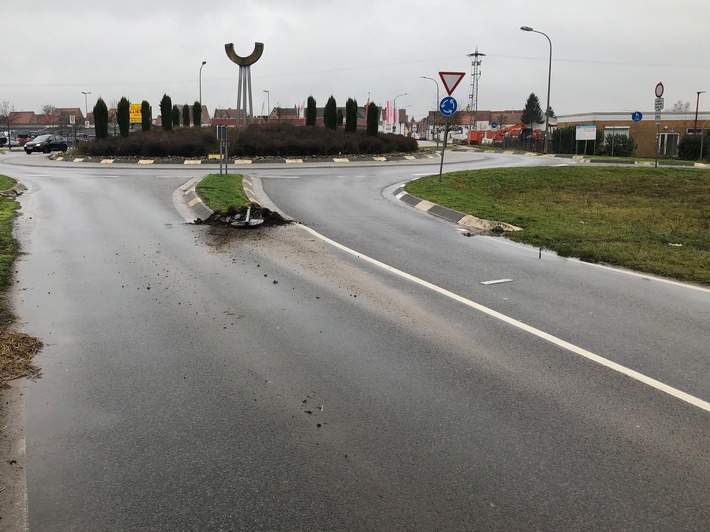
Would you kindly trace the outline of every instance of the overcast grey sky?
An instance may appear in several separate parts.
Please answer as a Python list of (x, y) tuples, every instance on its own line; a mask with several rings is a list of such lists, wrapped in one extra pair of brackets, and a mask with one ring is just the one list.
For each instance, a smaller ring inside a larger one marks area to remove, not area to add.
[(7, 101), (17, 110), (41, 111), (43, 105), (85, 108), (84, 91), (89, 91), (89, 111), (100, 95), (110, 105), (125, 96), (132, 102), (150, 101), (156, 115), (162, 95), (167, 93), (175, 104), (193, 103), (199, 96), (199, 72), (202, 61), (202, 100), (212, 116), (215, 107), (236, 107), (238, 67), (225, 56), (224, 43), (233, 43), (238, 55), (250, 55), (256, 41), (265, 43), (263, 57), (251, 67), (255, 115), (266, 108), (268, 90), (270, 107), (300, 105), (312, 94), (321, 107), (332, 94), (340, 106), (351, 96), (364, 106), (368, 98), (380, 105), (400, 94), (396, 104), (418, 119), (435, 106), (436, 86), (423, 76), (439, 79), (438, 71), (466, 71), (466, 76), (454, 93), (460, 108), (467, 106), (471, 76), (471, 60), (466, 56), (476, 49), (485, 54), (481, 68), (478, 109), (521, 109), (530, 93), (536, 92), (544, 109), (547, 88), (549, 45), (544, 36), (519, 30), (524, 24), (549, 35), (553, 45), (551, 106), (558, 115), (598, 111), (652, 111), (655, 83), (664, 82), (667, 110), (677, 101), (689, 102), (694, 112), (697, 91), (708, 90), (700, 99), (701, 109), (710, 109), (710, 30), (710, 2), (706, 0), (512, 0), (502, 1), (457, 0), (437, 1), (411, 0), (159, 0), (64, 0), (40, 6), (33, 2), (1, 0), (0, 101)]

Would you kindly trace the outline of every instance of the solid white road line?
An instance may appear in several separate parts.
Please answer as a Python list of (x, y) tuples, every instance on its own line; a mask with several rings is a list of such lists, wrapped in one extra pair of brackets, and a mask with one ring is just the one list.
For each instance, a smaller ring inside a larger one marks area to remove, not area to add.
[(535, 336), (631, 378), (708, 412), (710, 412), (710, 403), (672, 387), (624, 366), (577, 346), (501, 313), (395, 268), (347, 247), (320, 234), (307, 226), (299, 225), (303, 229), (325, 242), (345, 252), (410, 281), (427, 288)]

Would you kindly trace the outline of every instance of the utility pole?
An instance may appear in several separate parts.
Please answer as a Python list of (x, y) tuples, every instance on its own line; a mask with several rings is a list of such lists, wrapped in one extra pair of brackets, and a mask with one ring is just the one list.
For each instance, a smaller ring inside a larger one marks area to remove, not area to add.
[[(478, 82), (481, 76), (480, 66), (482, 62), (478, 57), (483, 57), (487, 54), (479, 53), (477, 46), (475, 52), (467, 55), (467, 57), (472, 58), (472, 68), (470, 94), (469, 119), (469, 143), (470, 145), (471, 131), (477, 128), (477, 117), (478, 95)], [(473, 109), (473, 115), (470, 113), (471, 109)]]

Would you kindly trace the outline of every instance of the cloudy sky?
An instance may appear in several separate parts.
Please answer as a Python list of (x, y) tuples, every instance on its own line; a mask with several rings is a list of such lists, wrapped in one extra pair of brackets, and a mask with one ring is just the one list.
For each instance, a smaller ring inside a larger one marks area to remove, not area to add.
[(351, 96), (362, 106), (369, 98), (380, 105), (398, 96), (397, 106), (418, 119), (435, 106), (435, 83), (420, 76), (439, 79), (439, 71), (460, 71), (467, 75), (453, 94), (461, 108), (468, 104), (472, 61), (466, 56), (477, 48), (483, 54), (479, 87), (478, 110), (521, 109), (531, 91), (537, 94), (544, 108), (547, 89), (549, 46), (544, 36), (519, 30), (525, 24), (548, 35), (553, 45), (551, 104), (557, 115), (599, 111), (653, 112), (654, 85), (664, 82), (666, 109), (681, 100), (695, 110), (697, 91), (709, 91), (700, 97), (700, 109), (710, 109), (710, 2), (706, 0), (504, 0), (346, 0), (90, 0), (67, 0), (46, 4), (46, 10), (33, 2), (2, 0), (0, 11), (3, 50), (0, 54), (0, 102), (7, 101), (17, 110), (41, 111), (44, 105), (85, 108), (85, 90), (90, 110), (100, 95), (110, 106), (125, 95), (131, 102), (150, 101), (155, 114), (164, 93), (176, 104), (192, 103), (199, 98), (199, 74), (202, 61), (202, 101), (209, 109), (235, 107), (238, 67), (227, 58), (224, 45), (232, 42), (238, 55), (250, 55), (256, 42), (264, 42), (264, 56), (251, 68), (255, 115), (270, 106), (295, 107), (312, 94), (321, 107), (332, 94), (340, 106)]

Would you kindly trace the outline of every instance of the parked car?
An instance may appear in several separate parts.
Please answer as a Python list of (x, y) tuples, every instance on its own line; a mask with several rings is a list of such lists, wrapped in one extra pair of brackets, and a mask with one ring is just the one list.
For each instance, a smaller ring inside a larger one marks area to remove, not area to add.
[(27, 133), (21, 133), (16, 136), (18, 142), (20, 146), (23, 146), (32, 139), (31, 135)]
[(46, 135), (41, 135), (28, 142), (24, 145), (24, 149), (28, 155), (34, 152), (50, 153), (52, 151), (60, 151), (64, 152), (67, 151), (68, 147), (66, 140), (62, 137), (58, 135), (54, 135), (44, 134)]
[(0, 136), (0, 146), (6, 146), (15, 147), (20, 145), (16, 138), (12, 137), (9, 138), (5, 136)]

